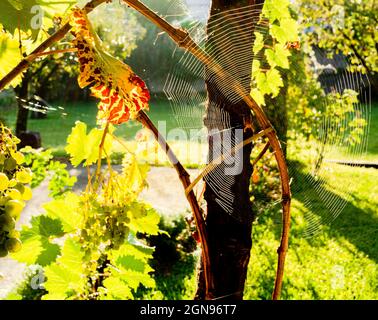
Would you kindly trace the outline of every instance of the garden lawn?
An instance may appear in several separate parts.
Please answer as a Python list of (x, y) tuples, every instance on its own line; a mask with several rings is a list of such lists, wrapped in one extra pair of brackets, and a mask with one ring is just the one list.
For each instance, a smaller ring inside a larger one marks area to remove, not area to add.
[[(308, 237), (307, 230), (306, 215), (329, 216), (329, 212), (318, 196), (309, 194), (306, 190), (306, 185), (302, 186), (302, 191), (293, 192), (294, 198), (292, 204), (292, 223), (290, 239), (290, 245), (285, 268), (285, 274), (282, 298), (287, 299), (378, 299), (378, 171), (374, 169), (358, 168), (339, 165), (337, 169), (329, 172), (328, 181), (319, 187), (328, 196), (335, 198), (335, 202), (345, 206), (338, 217), (333, 222), (321, 226), (312, 237)], [(280, 225), (280, 211), (262, 216), (255, 226), (253, 236), (253, 247), (245, 293), (245, 299), (270, 299), (275, 275), (277, 251), (279, 245)], [(349, 196), (336, 194), (328, 187), (330, 185), (349, 186)]]
[[(55, 155), (65, 156), (64, 146), (68, 135), (77, 120), (87, 123), (89, 128), (93, 128), (96, 124), (96, 116), (97, 108), (95, 102), (78, 102), (64, 105), (57, 103), (52, 104), (58, 111), (51, 111), (48, 115), (47, 119), (29, 119), (28, 126), (28, 130), (40, 132), (42, 137), (42, 143), (45, 148), (53, 148)], [(367, 149), (365, 154), (358, 154), (355, 160), (378, 162), (378, 105), (377, 103), (372, 106), (372, 110), (370, 118), (370, 123), (368, 143)], [(171, 129), (177, 128), (177, 122), (174, 117), (170, 104), (165, 100), (156, 100), (151, 102), (151, 109), (148, 113), (150, 117), (157, 127), (159, 121), (166, 121), (167, 133)], [(136, 133), (143, 127), (134, 121), (130, 121), (117, 127), (116, 135), (124, 140), (129, 141), (134, 139)], [(9, 127), (14, 128), (17, 111), (15, 107), (8, 107), (0, 106), (0, 118), (4, 118)], [(351, 158), (351, 155), (345, 152), (343, 148), (333, 147), (331, 153), (327, 154), (328, 158), (340, 160)], [(175, 151), (181, 153), (180, 148), (187, 148), (187, 144), (178, 144)], [(192, 160), (185, 160), (181, 161), (186, 164), (193, 165)]]
[[(80, 121), (85, 122), (90, 129), (96, 126), (96, 121), (97, 107), (95, 102), (79, 102), (62, 105), (64, 104), (54, 103), (51, 105), (58, 110), (49, 112), (46, 119), (28, 119), (28, 130), (40, 132), (42, 139), (43, 148), (52, 148), (59, 153), (63, 153), (67, 138), (76, 121)], [(177, 127), (176, 122), (173, 116), (170, 105), (165, 101), (157, 100), (150, 103), (151, 110), (147, 112), (157, 126), (159, 121), (166, 121), (167, 130)], [(126, 140), (134, 140), (135, 134), (143, 127), (135, 121), (129, 121), (129, 122), (118, 126), (116, 132), (119, 137)], [(8, 126), (14, 129), (17, 111), (16, 107), (8, 107), (0, 106), (0, 118), (3, 118)]]
[[(282, 299), (369, 299), (378, 299), (378, 169), (357, 168), (338, 165), (337, 175), (330, 172), (331, 184), (351, 185), (350, 196), (338, 200), (345, 204), (344, 209), (332, 223), (323, 225), (318, 229), (312, 237), (308, 237), (306, 218), (307, 214), (323, 216), (327, 214), (324, 204), (314, 196), (311, 200), (311, 209), (308, 200), (309, 196), (304, 185), (302, 191), (294, 192), (292, 204), (292, 222), (289, 247), (286, 262), (282, 295)], [(264, 212), (255, 223), (253, 230), (253, 245), (245, 289), (245, 299), (261, 300), (271, 299), (275, 276), (277, 260), (277, 249), (279, 245), (281, 226), (281, 214), (280, 207), (276, 206), (275, 210)], [(171, 276), (158, 279), (158, 288), (163, 292), (164, 299), (192, 299), (196, 285), (195, 269), (190, 269), (183, 263), (179, 263), (173, 268)], [(321, 188), (332, 194), (328, 183), (324, 183)]]
[[(307, 216), (319, 221), (329, 215), (329, 210), (314, 189), (310, 192), (305, 178), (299, 188), (294, 188), (292, 206), (292, 223), (289, 252), (287, 258), (282, 299), (378, 299), (378, 170), (353, 167), (324, 163), (322, 173), (325, 182), (318, 185), (318, 191), (326, 198), (331, 198), (344, 209), (332, 223), (322, 224), (310, 238), (306, 226)], [(274, 281), (281, 227), (280, 207), (276, 206), (260, 216), (253, 229), (253, 246), (245, 292), (245, 299), (270, 299)], [(44, 147), (52, 147), (62, 152), (66, 138), (76, 120), (81, 120), (95, 127), (96, 104), (78, 104), (69, 106), (63, 106), (64, 110), (50, 113), (47, 120), (30, 120), (29, 130), (41, 131)], [(191, 298), (195, 289), (195, 270), (188, 270), (187, 266), (176, 265), (171, 276), (159, 279), (159, 288), (167, 299)], [(366, 159), (371, 161), (378, 160), (378, 105), (372, 109), (368, 149)], [(155, 122), (166, 119), (168, 130), (176, 126), (169, 106), (163, 102), (152, 103), (150, 115)], [(131, 123), (120, 126), (117, 136), (129, 141), (141, 127)], [(296, 169), (292, 174), (294, 182), (305, 175), (303, 170), (304, 164), (297, 160), (291, 167)], [(15, 118), (15, 109), (5, 111), (1, 108), (1, 114), (11, 125)], [(187, 145), (175, 141), (174, 148), (182, 159)], [(128, 141), (128, 145), (132, 150), (136, 148), (135, 142)], [(176, 276), (184, 280), (180, 286), (175, 282)], [(348, 186), (349, 193), (344, 192)]]

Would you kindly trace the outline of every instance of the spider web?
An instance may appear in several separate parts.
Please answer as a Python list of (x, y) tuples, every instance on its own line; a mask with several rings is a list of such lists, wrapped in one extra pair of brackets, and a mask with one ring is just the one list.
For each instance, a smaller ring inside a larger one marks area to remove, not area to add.
[[(230, 114), (213, 102), (205, 108), (207, 100), (205, 80), (208, 86), (217, 88), (231, 104), (239, 103), (242, 99), (232, 88), (232, 84), (235, 80), (248, 92), (250, 91), (251, 63), (253, 59), (260, 61), (263, 69), (268, 64), (262, 55), (254, 55), (251, 46), (252, 28), (263, 35), (265, 40), (268, 36), (268, 26), (256, 25), (260, 18), (260, 8), (250, 6), (231, 10), (215, 15), (206, 27), (206, 19), (194, 18), (185, 3), (181, 1), (172, 1), (166, 14), (173, 18), (175, 11), (181, 13), (176, 18), (175, 25), (186, 28), (193, 40), (209, 55), (224, 68), (228, 75), (226, 79), (220, 79), (206, 69), (204, 65), (188, 52), (177, 52), (182, 55), (179, 63), (173, 67), (165, 82), (164, 91), (170, 103), (177, 126), (188, 132), (196, 131), (204, 143), (210, 137), (218, 139), (212, 154), (208, 156), (207, 163), (223, 156), (224, 160), (219, 162), (215, 168), (204, 176), (204, 180), (217, 196), (216, 202), (226, 211), (232, 213), (236, 199), (232, 187), (235, 181), (235, 175), (224, 174), (230, 166), (230, 151), (243, 141), (232, 132), (243, 127), (230, 127)], [(348, 58), (336, 54), (333, 59), (327, 58), (326, 54), (315, 47), (310, 52), (313, 70), (322, 76), (321, 83), (325, 95), (318, 98), (319, 105), (325, 110), (319, 125), (310, 124), (316, 133), (313, 147), (308, 153), (306, 161), (310, 165), (299, 172), (298, 165), (289, 158), (288, 162), (293, 196), (300, 195), (307, 210), (305, 214), (306, 226), (303, 236), (312, 236), (318, 233), (323, 225), (329, 224), (340, 215), (350, 199), (352, 182), (343, 186), (335, 185), (329, 177), (329, 173), (341, 174), (339, 165), (329, 161), (343, 145), (344, 157), (349, 161), (357, 161), (366, 153), (369, 125), (357, 124), (360, 138), (358, 142), (347, 142), (347, 136), (350, 132), (350, 123), (358, 118), (370, 122), (370, 84), (367, 76), (360, 73), (348, 71)], [(332, 117), (337, 115), (327, 115), (336, 101), (336, 94), (342, 95), (348, 88), (358, 93), (358, 101), (341, 122), (335, 122)], [(254, 209), (261, 213), (281, 202), (260, 194), (261, 201), (253, 201)], [(223, 48), (220, 51), (209, 45), (207, 35), (216, 32), (217, 46)], [(239, 152), (232, 157), (232, 165), (241, 165), (243, 160)], [(294, 63), (291, 68), (299, 71), (300, 67)], [(276, 216), (277, 223), (281, 223), (280, 217)], [(203, 127), (205, 119), (207, 129)], [(283, 116), (278, 119), (285, 121)]]
[[(184, 131), (190, 139), (188, 144), (199, 142), (205, 149), (210, 136), (214, 142), (213, 154), (197, 160), (205, 168), (206, 164), (217, 159), (225, 159), (216, 162), (216, 166), (204, 176), (204, 180), (217, 196), (216, 201), (227, 212), (232, 212), (236, 198), (232, 187), (235, 181), (232, 169), (242, 166), (242, 154), (237, 152), (233, 155), (231, 151), (243, 142), (241, 137), (235, 134), (235, 129), (242, 129), (243, 125), (232, 127), (229, 113), (213, 102), (206, 107), (207, 99), (205, 80), (208, 86), (219, 90), (230, 103), (235, 104), (241, 101), (241, 97), (231, 87), (236, 80), (246, 92), (250, 91), (251, 64), (253, 59), (261, 61), (261, 68), (268, 65), (263, 56), (253, 54), (251, 43), (253, 36), (252, 27), (268, 39), (268, 26), (256, 25), (260, 18), (260, 8), (251, 6), (227, 11), (214, 16), (210, 24), (206, 26), (209, 8), (203, 6), (196, 12), (190, 10), (184, 1), (173, 0), (161, 14), (175, 26), (185, 28), (195, 42), (200, 47), (226, 70), (227, 78), (221, 80), (206, 69), (204, 65), (188, 52), (178, 49), (173, 54), (180, 56), (179, 62), (173, 66), (165, 82), (164, 91), (171, 108), (173, 118), (178, 128)], [(351, 162), (360, 160), (366, 152), (369, 126), (358, 125), (360, 132), (360, 140), (356, 143), (346, 143), (346, 138), (350, 130), (349, 125), (354, 119), (365, 119), (369, 125), (370, 119), (370, 84), (366, 75), (348, 71), (348, 57), (336, 56), (330, 60), (323, 51), (313, 48), (313, 69), (322, 76), (322, 87), (325, 93), (336, 93), (343, 94), (346, 89), (352, 89), (358, 93), (358, 103), (353, 103), (353, 109), (341, 123), (335, 123), (330, 116), (322, 116), (319, 126), (311, 128), (316, 132), (313, 148), (308, 151), (306, 162), (310, 166), (305, 168), (298, 174), (298, 164), (292, 161), (290, 151), (288, 165), (290, 174), (293, 197), (300, 196), (304, 199), (306, 228), (303, 236), (312, 236), (318, 233), (323, 225), (329, 224), (340, 215), (351, 197), (352, 181), (342, 186), (333, 184), (329, 177), (330, 173), (341, 174), (339, 165), (331, 161), (343, 145), (343, 159)], [(252, 203), (254, 211), (259, 215), (274, 207), (279, 208), (281, 201), (261, 193)], [(30, 101), (21, 101), (22, 105), (29, 110), (42, 113), (57, 112), (66, 115), (62, 107), (53, 107), (44, 104), (36, 99)], [(336, 102), (334, 98), (325, 95), (318, 98), (318, 103), (325, 110), (330, 110), (332, 105)], [(206, 36), (213, 32), (217, 32), (217, 41), (220, 51), (210, 45)], [(300, 71), (300, 67), (294, 63), (290, 68)], [(276, 223), (282, 223), (278, 213), (275, 217)], [(284, 122), (283, 116), (277, 120)]]

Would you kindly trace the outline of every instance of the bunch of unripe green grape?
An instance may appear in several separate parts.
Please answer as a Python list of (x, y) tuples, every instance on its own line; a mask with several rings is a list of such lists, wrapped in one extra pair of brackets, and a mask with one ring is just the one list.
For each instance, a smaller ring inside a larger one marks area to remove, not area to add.
[(25, 205), (25, 201), (30, 200), (32, 196), (31, 188), (27, 186), (31, 181), (32, 174), (29, 168), (23, 167), (24, 157), (22, 153), (16, 150), (19, 139), (13, 135), (9, 129), (1, 125), (0, 128), (0, 257), (4, 257), (11, 253), (19, 251), (21, 248), (20, 233), (15, 228), (16, 223)]
[(83, 244), (84, 250), (88, 256), (91, 254), (91, 250), (96, 250), (101, 243), (106, 244), (107, 247), (114, 249), (118, 249), (125, 241), (129, 233), (129, 226), (130, 220), (127, 216), (123, 206), (101, 204), (96, 201), (92, 201), (87, 207), (91, 207), (96, 210), (87, 213), (87, 217), (84, 228), (80, 232), (81, 243)]

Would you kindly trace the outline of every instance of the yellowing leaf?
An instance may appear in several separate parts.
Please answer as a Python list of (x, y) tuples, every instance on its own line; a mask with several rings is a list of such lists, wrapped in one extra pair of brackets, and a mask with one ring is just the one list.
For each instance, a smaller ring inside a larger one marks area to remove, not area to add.
[(53, 26), (53, 17), (56, 15), (63, 15), (76, 0), (21, 0), (0, 0), (0, 22), (9, 33), (14, 34), (15, 30), (19, 28), (22, 31), (31, 35), (32, 39), (36, 40), (43, 27), (46, 30), (52, 26)]
[[(85, 161), (84, 165), (87, 166), (93, 164), (98, 159), (99, 153), (99, 148), (101, 141), (103, 135), (104, 129), (92, 129), (87, 136), (87, 126), (84, 122), (77, 121), (75, 126), (72, 130), (70, 134), (67, 139), (67, 145), (65, 149), (70, 156), (71, 156), (70, 160), (73, 166), (78, 166), (81, 162)], [(102, 153), (102, 157), (107, 156), (104, 154), (110, 154), (110, 150), (112, 145), (112, 139), (108, 134), (105, 141), (104, 150), (106, 151)]]
[(265, 104), (265, 100), (264, 96), (257, 88), (253, 88), (250, 93), (251, 97), (255, 100), (256, 103), (262, 106), (266, 105)]
[(85, 275), (82, 260), (84, 256), (80, 249), (80, 245), (71, 238), (68, 238), (65, 242), (61, 255), (55, 263), (45, 268), (45, 275), (47, 279), (44, 285), (49, 294), (43, 296), (43, 300), (61, 300), (65, 299), (70, 295), (75, 295), (76, 292), (80, 292), (83, 290), (85, 283)]
[(132, 295), (131, 289), (124, 281), (117, 277), (110, 277), (106, 279), (105, 279), (103, 283), (106, 289), (107, 294), (107, 298), (111, 298), (119, 300), (132, 299), (133, 297), (133, 293)]
[(269, 93), (273, 94), (272, 95), (272, 97), (274, 97), (278, 95), (281, 87), (283, 87), (283, 81), (279, 72), (277, 69), (272, 69), (268, 71), (266, 75), (266, 80), (269, 87)]
[(53, 218), (58, 218), (62, 223), (64, 232), (67, 233), (73, 232), (75, 230), (80, 227), (83, 221), (83, 217), (80, 211), (80, 197), (73, 193), (67, 193), (63, 199), (57, 199), (43, 205), (43, 207), (46, 211), (48, 215)]
[(149, 166), (145, 164), (139, 164), (135, 156), (128, 154), (126, 154), (124, 158), (122, 163), (123, 167), (122, 172), (124, 177), (123, 182), (127, 185), (129, 189), (133, 191), (134, 193), (139, 194), (142, 189), (146, 186), (146, 181), (147, 173), (149, 169)]
[(144, 109), (148, 109), (148, 103), (150, 96), (147, 88), (144, 82), (134, 73), (130, 67), (121, 61), (115, 58), (106, 52), (99, 37), (94, 31), (85, 12), (81, 9), (75, 8), (72, 14), (71, 21), (72, 29), (75, 35), (74, 45), (78, 50), (78, 54), (80, 66), (80, 74), (78, 80), (80, 87), (92, 86), (91, 90), (94, 96), (102, 100), (98, 106), (99, 110), (98, 119), (115, 124), (120, 124), (129, 120), (129, 118), (135, 119), (139, 111)]
[(265, 51), (265, 55), (269, 64), (272, 68), (278, 66), (282, 68), (287, 69), (289, 68), (289, 61), (288, 57), (291, 55), (290, 51), (281, 45), (276, 45), (272, 51), (272, 49), (268, 49)]
[[(19, 46), (19, 41), (15, 39), (8, 33), (0, 31), (0, 78), (2, 78), (18, 64), (22, 58), (20, 53)], [(22, 77), (21, 78), (21, 74), (11, 81), (10, 85), (14, 87), (21, 83)]]
[(253, 53), (255, 54), (259, 53), (264, 46), (264, 35), (259, 32), (255, 32), (255, 37), (253, 49)]

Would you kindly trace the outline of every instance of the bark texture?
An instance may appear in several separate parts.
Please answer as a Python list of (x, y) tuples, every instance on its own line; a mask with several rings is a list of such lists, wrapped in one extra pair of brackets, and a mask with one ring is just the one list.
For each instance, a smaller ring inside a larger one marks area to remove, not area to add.
[[(243, 148), (242, 169), (240, 174), (236, 175), (231, 190), (235, 196), (231, 213), (226, 211), (216, 200), (219, 196), (211, 187), (211, 177), (207, 179), (206, 184), (205, 198), (207, 205), (206, 227), (208, 235), (209, 251), (214, 283), (212, 295), (215, 299), (239, 300), (243, 298), (243, 294), (252, 243), (252, 228), (253, 216), (249, 193), (250, 180), (253, 169), (250, 158), (253, 145), (249, 144)], [(246, 30), (244, 24), (239, 25), (241, 32), (239, 36), (243, 37), (241, 46), (245, 52), (238, 50), (230, 51), (232, 56), (228, 55), (222, 59), (222, 52), (225, 52), (227, 43), (219, 40), (227, 32), (228, 10), (240, 8), (249, 5), (255, 5), (255, 1), (229, 0), (213, 0), (208, 23), (207, 38), (207, 45), (211, 50), (213, 56), (217, 56), (217, 62), (226, 70), (232, 70), (238, 66), (240, 57), (251, 57), (253, 42), (253, 28)], [(219, 108), (228, 114), (230, 120), (229, 127), (234, 128), (244, 128), (243, 140), (250, 138), (253, 134), (252, 128), (248, 128), (244, 125), (251, 122), (251, 110), (242, 100), (235, 103), (228, 98), (220, 86), (215, 85), (217, 75), (207, 70), (206, 85), (208, 93), (207, 110), (204, 121), (206, 127), (210, 130), (225, 130), (222, 126), (214, 129), (214, 122), (210, 121), (211, 116), (214, 112), (213, 108)], [(198, 278), (198, 288), (195, 299), (204, 299), (205, 295), (204, 288), (204, 282), (201, 265)], [(209, 161), (212, 161), (214, 142), (210, 135), (209, 140)], [(252, 57), (241, 62), (247, 61), (248, 65), (244, 67), (251, 71), (252, 65)], [(221, 23), (213, 23), (214, 19), (218, 19), (222, 16)], [(233, 31), (234, 25), (228, 27)], [(230, 31), (229, 36), (236, 33)], [(250, 78), (245, 82), (250, 84)], [(261, 7), (262, 1), (258, 1)], [(229, 178), (224, 176), (225, 180)]]
[(27, 103), (24, 102), (28, 100), (29, 88), (29, 78), (28, 74), (25, 74), (20, 85), (14, 89), (17, 96), (18, 110), (17, 114), (16, 127), (16, 135), (18, 136), (22, 133), (26, 131), (27, 131), (27, 126), (29, 111), (28, 109), (23, 106)]

